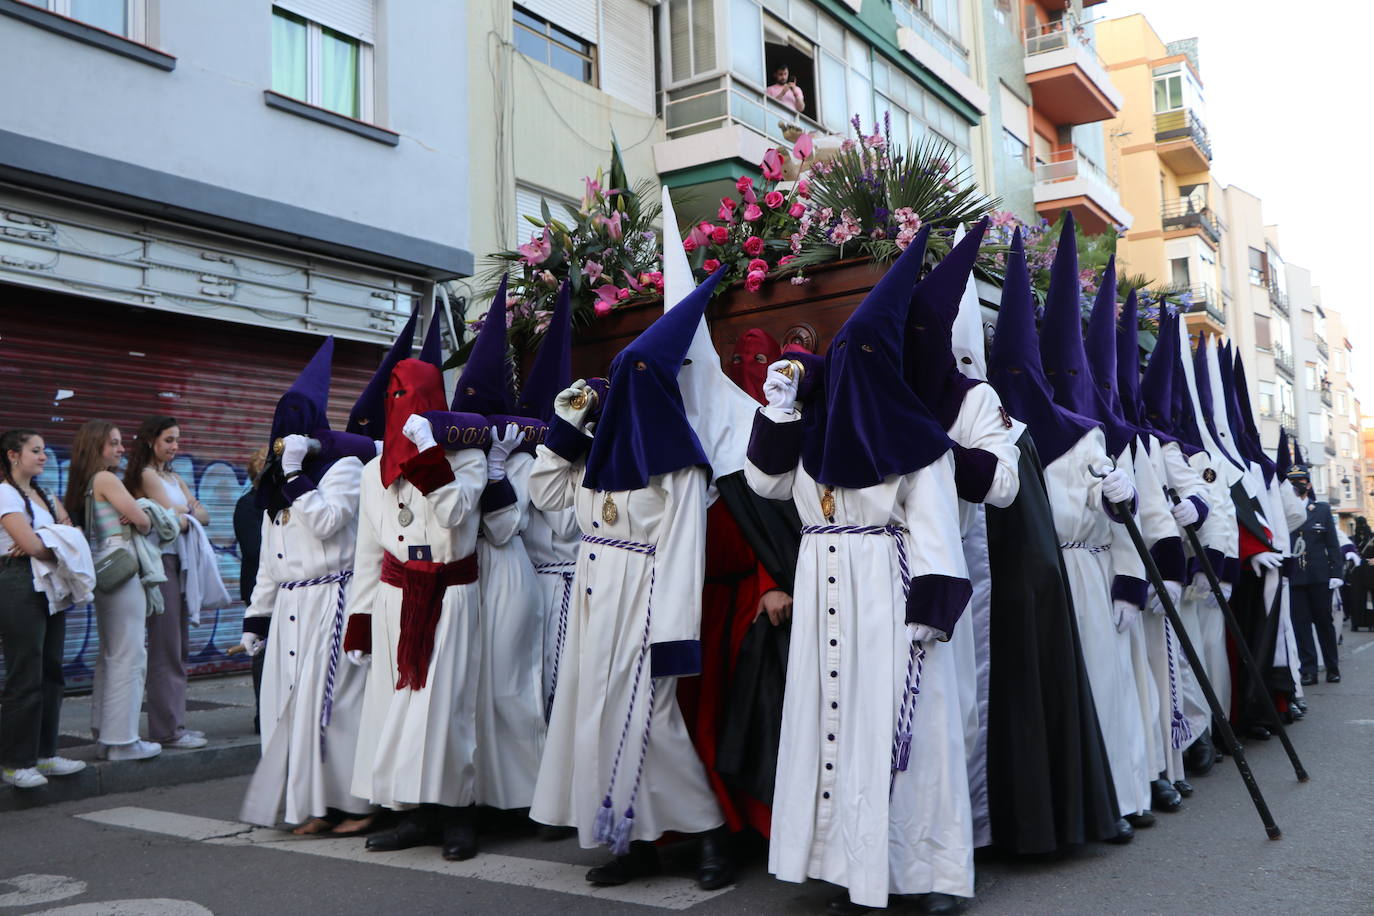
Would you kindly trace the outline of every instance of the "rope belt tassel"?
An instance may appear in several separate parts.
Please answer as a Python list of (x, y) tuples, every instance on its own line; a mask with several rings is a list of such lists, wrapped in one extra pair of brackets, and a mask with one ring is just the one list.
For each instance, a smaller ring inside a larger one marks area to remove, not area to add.
[(319, 721), (319, 737), (322, 760), (326, 755), (326, 731), (332, 719), (332, 707), (339, 660), (340, 659), (347, 585), (353, 575), (353, 569), (305, 580), (280, 583), (279, 588), (290, 591), (297, 589), (337, 583), (335, 614), (331, 629), (330, 651)]
[(562, 578), (563, 586), (556, 638), (555, 648), (545, 706), (545, 722), (549, 723), (557, 686), (560, 664), (566, 637), (567, 624), (574, 578), (575, 561), (563, 561), (537, 564), (533, 565), (536, 573), (544, 575), (557, 575)]

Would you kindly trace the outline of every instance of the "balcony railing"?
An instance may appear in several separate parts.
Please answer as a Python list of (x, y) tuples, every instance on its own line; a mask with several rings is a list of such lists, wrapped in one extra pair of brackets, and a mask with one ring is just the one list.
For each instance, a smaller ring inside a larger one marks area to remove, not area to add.
[(1315, 340), (1316, 348), (1320, 355), (1324, 358), (1329, 358), (1329, 348), (1325, 339), (1320, 336), (1316, 336)]
[(1212, 150), (1206, 128), (1190, 109), (1183, 109), (1155, 115), (1155, 138), (1157, 143), (1164, 143), (1184, 139), (1191, 139), (1198, 147), (1209, 162), (1212, 158)]
[(1217, 220), (1209, 207), (1195, 205), (1191, 198), (1164, 200), (1161, 210), (1164, 231), (1198, 228), (1215, 243), (1220, 242), (1220, 228)]
[(695, 85), (671, 89), (665, 95), (665, 122), (669, 139), (700, 133), (734, 123), (745, 125), (777, 144), (789, 144), (783, 129), (794, 125), (817, 134), (826, 132), (813, 120), (729, 75), (706, 79)]
[(1085, 49), (1105, 68), (1105, 64), (1097, 53), (1090, 40), (1085, 26), (1073, 15), (1067, 14), (1057, 22), (1039, 23), (1026, 27), (1023, 32), (1023, 39), (1028, 57), (1060, 50), (1079, 45)]
[(1186, 290), (1184, 294), (1186, 305), (1185, 312), (1192, 314), (1200, 314), (1205, 313), (1221, 326), (1225, 326), (1225, 316), (1215, 292), (1208, 284), (1198, 284)]
[(1290, 438), (1296, 439), (1296, 435), (1297, 423), (1295, 415), (1286, 411), (1280, 413), (1279, 419), (1281, 425), (1288, 433)]
[(1335, 441), (1334, 437), (1331, 435), (1326, 435), (1324, 442), (1325, 449), (1329, 456), (1335, 457), (1337, 453)]
[(1288, 297), (1284, 291), (1280, 289), (1271, 281), (1269, 285), (1269, 300), (1275, 311), (1286, 317), (1290, 316), (1290, 310)]
[(1320, 392), (1320, 399), (1325, 406), (1330, 407), (1333, 405), (1333, 396), (1331, 390), (1328, 388), (1323, 388)]
[(1291, 381), (1294, 376), (1294, 356), (1281, 343), (1273, 342), (1273, 350), (1276, 367), (1281, 371), (1285, 373)]
[(1075, 146), (1053, 151), (1048, 162), (1035, 165), (1035, 181), (1040, 182), (1058, 182), (1086, 176), (1097, 181), (1114, 191), (1117, 191), (1117, 183), (1096, 163)]

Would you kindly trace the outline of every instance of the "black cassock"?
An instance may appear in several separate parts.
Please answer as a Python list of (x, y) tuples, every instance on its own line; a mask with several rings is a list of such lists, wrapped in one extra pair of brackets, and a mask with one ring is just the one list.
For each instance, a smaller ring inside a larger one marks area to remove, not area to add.
[[(1266, 603), (1264, 597), (1263, 578), (1255, 575), (1249, 563), (1242, 561), (1229, 603), (1248, 646), (1260, 669), (1264, 681), (1263, 688), (1276, 697), (1291, 698), (1295, 687), (1289, 667), (1274, 664), (1276, 644), (1279, 637), (1281, 590), (1276, 591), (1272, 602)], [(1267, 701), (1255, 693), (1249, 671), (1233, 648), (1230, 653), (1233, 675), (1231, 719), (1237, 725), (1270, 725)], [(1241, 552), (1243, 556), (1251, 555), (1256, 545), (1271, 550), (1275, 549), (1260, 517), (1258, 504), (1247, 495), (1242, 484), (1238, 483), (1231, 490), (1241, 534)]]
[(987, 779), (993, 846), (1014, 854), (1047, 854), (1116, 835), (1119, 815), (1105, 749), (1093, 701), (1038, 453), (1028, 432), (1020, 437), (1020, 493), (1011, 507), (986, 509), (991, 584), (990, 665)]

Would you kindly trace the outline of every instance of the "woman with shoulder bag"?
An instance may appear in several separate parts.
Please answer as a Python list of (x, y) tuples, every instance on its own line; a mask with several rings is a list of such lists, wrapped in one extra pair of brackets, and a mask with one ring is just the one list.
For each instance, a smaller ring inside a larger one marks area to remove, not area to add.
[[(175, 541), (161, 548), (167, 580), (162, 586), (164, 613), (147, 617), (148, 671), (146, 680), (150, 738), (166, 747), (188, 750), (206, 746), (203, 733), (185, 729), (187, 677), (186, 662), (189, 652), (189, 616), (182, 590), (181, 564)], [(179, 424), (170, 416), (150, 417), (140, 425), (124, 477), (125, 485), (134, 497), (148, 497), (178, 515), (183, 539), (191, 525), (187, 517), (194, 517), (203, 525), (209, 522), (209, 514), (170, 465), (179, 450)]]
[(108, 421), (90, 420), (79, 429), (73, 444), (65, 502), (75, 521), (88, 533), (96, 568), (95, 608), (99, 645), (92, 692), (92, 731), (100, 745), (100, 756), (113, 760), (141, 760), (159, 755), (162, 745), (139, 739), (138, 726), (148, 657), (144, 639), (148, 605), (132, 540), (135, 534), (147, 535), (152, 522), (115, 473), (125, 452), (120, 430)]
[(65, 613), (50, 613), (48, 598), (35, 588), (32, 559), (53, 561), (55, 555), (36, 533), (42, 528), (70, 522), (61, 506), (53, 503), (36, 481), (47, 462), (43, 439), (33, 430), (12, 430), (0, 435), (0, 642), (3, 647), (6, 676), (0, 695), (0, 780), (21, 790), (46, 785), (47, 776), (66, 776), (83, 770), (86, 764), (56, 755), (60, 710), (65, 685), (62, 668), (65, 633)]

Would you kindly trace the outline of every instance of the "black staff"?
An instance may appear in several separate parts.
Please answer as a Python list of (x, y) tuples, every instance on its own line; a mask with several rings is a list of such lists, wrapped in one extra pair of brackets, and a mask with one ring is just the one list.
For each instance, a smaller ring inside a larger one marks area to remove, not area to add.
[[(1268, 714), (1272, 728), (1279, 736), (1293, 767), (1297, 781), (1306, 782), (1310, 777), (1302, 764), (1281, 720), (1272, 696), (1264, 687), (1263, 675), (1243, 635), (1233, 611), (1224, 595), (1220, 582), (1202, 546), (1196, 531), (1196, 524), (1184, 528), (1192, 549), (1208, 581), (1241, 657), (1249, 672), (1252, 692), (1259, 698), (1261, 708)], [(1176, 504), (1182, 501), (1173, 488), (1165, 488), (1169, 498)]]
[[(1234, 759), (1269, 838), (1274, 840), (1281, 838), (1281, 830), (1275, 822), (1232, 729), (1202, 665), (1201, 661), (1184, 628), (1153, 559), (1148, 550), (1133, 517), (1129, 503), (1115, 503), (1116, 510), (1142, 561), (1151, 584), (1154, 588), (1182, 649), (1195, 674), (1217, 724), (1223, 746)], [(1095, 477), (1104, 477), (1089, 465), (1088, 471)]]

